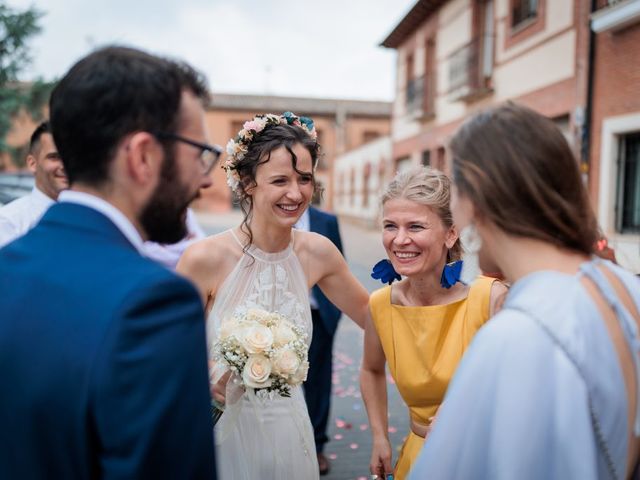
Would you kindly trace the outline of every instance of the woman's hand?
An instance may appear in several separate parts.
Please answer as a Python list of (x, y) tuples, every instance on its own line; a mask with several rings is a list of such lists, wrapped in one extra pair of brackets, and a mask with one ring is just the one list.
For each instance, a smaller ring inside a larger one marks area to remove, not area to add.
[(226, 385), (231, 375), (232, 371), (228, 371), (224, 374), (223, 374), (217, 382), (212, 382), (210, 385), (211, 395), (215, 402), (224, 405), (226, 401)]
[(391, 466), (391, 447), (388, 438), (381, 438), (379, 439), (374, 439), (373, 443), (372, 452), (370, 463), (370, 473), (373, 475), (378, 475), (382, 478), (386, 478), (386, 476), (393, 473), (393, 470)]

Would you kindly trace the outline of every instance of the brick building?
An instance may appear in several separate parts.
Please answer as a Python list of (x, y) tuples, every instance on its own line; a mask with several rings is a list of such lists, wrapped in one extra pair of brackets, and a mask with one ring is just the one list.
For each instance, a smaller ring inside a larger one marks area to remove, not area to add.
[(588, 24), (589, 2), (574, 0), (419, 0), (384, 40), (382, 46), (397, 50), (396, 96), (393, 110), (392, 131), (394, 168), (398, 170), (410, 165), (427, 164), (442, 169), (446, 168), (444, 147), (448, 138), (467, 116), (486, 107), (511, 99), (531, 107), (556, 121), (579, 154), (583, 138), (583, 126), (587, 97)]
[(618, 261), (636, 272), (640, 272), (640, 0), (612, 1), (600, 1), (596, 3), (597, 10), (591, 15), (591, 25), (593, 36), (591, 142), (589, 159), (590, 165), (589, 185), (602, 229), (615, 249)]

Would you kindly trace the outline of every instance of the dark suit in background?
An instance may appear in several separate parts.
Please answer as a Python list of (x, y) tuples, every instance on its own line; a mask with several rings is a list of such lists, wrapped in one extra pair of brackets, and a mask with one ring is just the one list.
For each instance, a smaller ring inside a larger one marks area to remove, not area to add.
[(208, 382), (203, 310), (198, 293), (190, 283), (140, 254), (109, 218), (97, 211), (79, 204), (62, 202), (53, 206), (34, 229), (0, 251), (0, 375), (3, 385), (0, 397), (0, 479), (106, 479), (215, 478), (214, 451)]
[[(332, 357), (334, 337), (341, 315), (341, 311), (329, 301), (316, 285), (312, 291), (318, 305), (318, 309), (312, 309), (313, 329), (313, 335), (309, 353), (309, 359), (310, 367), (307, 379), (304, 385), (306, 401), (314, 431), (317, 452), (322, 453), (325, 445), (329, 439), (327, 433), (332, 387)], [(330, 239), (342, 253), (343, 251), (337, 218), (336, 216), (311, 207), (309, 211), (310, 231), (318, 233)]]

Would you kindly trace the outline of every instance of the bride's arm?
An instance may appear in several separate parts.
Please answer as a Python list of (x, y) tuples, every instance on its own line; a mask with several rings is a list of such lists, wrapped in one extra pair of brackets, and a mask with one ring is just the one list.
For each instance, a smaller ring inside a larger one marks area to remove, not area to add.
[(212, 238), (207, 238), (194, 243), (187, 248), (181, 257), (176, 268), (176, 272), (190, 280), (196, 287), (200, 294), (207, 311), (210, 311), (210, 304), (215, 292), (216, 270), (220, 271), (220, 263), (217, 258), (215, 244)]
[(368, 313), (368, 305), (369, 295), (366, 290), (350, 271), (344, 258), (336, 247), (327, 239), (318, 235), (314, 240), (315, 262), (319, 276), (317, 283), (327, 298), (358, 325), (363, 329)]

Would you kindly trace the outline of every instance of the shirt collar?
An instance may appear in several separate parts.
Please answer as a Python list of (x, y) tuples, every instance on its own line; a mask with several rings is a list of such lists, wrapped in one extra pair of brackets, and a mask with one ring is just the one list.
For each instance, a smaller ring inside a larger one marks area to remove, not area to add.
[(101, 213), (111, 220), (121, 232), (141, 254), (143, 251), (143, 240), (136, 228), (122, 212), (110, 203), (94, 195), (83, 192), (65, 190), (59, 194), (58, 201), (79, 204), (95, 210)]
[(34, 186), (31, 193), (32, 197), (39, 203), (47, 207), (55, 203), (53, 199), (52, 199), (47, 195), (35, 186)]
[(302, 231), (310, 231), (310, 219), (309, 208), (307, 208), (303, 214), (301, 216), (294, 226), (294, 228), (295, 228)]

